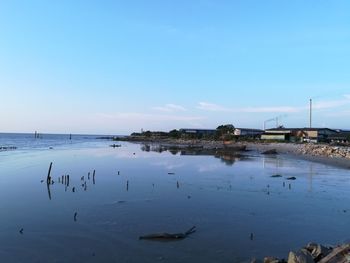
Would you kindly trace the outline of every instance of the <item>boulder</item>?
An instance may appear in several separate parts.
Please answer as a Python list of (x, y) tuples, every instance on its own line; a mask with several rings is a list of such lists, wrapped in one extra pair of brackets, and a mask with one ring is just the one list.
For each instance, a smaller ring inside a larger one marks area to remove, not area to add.
[(332, 249), (330, 248), (328, 248), (319, 244), (313, 243), (309, 243), (306, 247), (306, 248), (311, 254), (315, 262), (319, 262), (318, 261), (332, 252)]
[(300, 251), (294, 252), (291, 251), (289, 254), (288, 261), (288, 263), (314, 263), (313, 257), (312, 256), (309, 251), (305, 249), (301, 249)]
[(285, 178), (288, 180), (296, 180), (296, 177), (292, 176), (292, 177)]
[(319, 263), (345, 263), (350, 261), (350, 244), (344, 244), (344, 245), (336, 247), (326, 256), (319, 261)]
[(273, 174), (275, 175), (271, 175), (270, 177), (274, 178), (278, 178), (283, 176), (279, 174)]
[(278, 258), (272, 257), (265, 257), (263, 263), (280, 263), (280, 260)]
[(267, 150), (261, 153), (264, 154), (268, 154), (266, 155), (271, 154), (277, 154), (277, 150), (275, 149), (269, 149), (271, 150)]

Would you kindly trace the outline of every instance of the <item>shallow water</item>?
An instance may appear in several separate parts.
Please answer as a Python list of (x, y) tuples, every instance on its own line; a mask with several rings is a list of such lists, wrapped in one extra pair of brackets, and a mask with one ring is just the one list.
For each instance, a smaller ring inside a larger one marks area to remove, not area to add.
[[(76, 144), (51, 149), (0, 152), (0, 262), (248, 262), (253, 257), (261, 258), (268, 255), (286, 257), (290, 250), (299, 248), (311, 241), (332, 245), (348, 240), (350, 229), (350, 171), (301, 160), (291, 159), (287, 156), (263, 156), (253, 152), (247, 152), (238, 157), (176, 152), (160, 151), (136, 144), (124, 143), (118, 148), (111, 148), (108, 141), (93, 141), (89, 146)], [(141, 235), (162, 232), (183, 232), (195, 225), (198, 231), (183, 240), (171, 242), (159, 242), (137, 239)], [(54, 163), (51, 173), (55, 184), (46, 187), (46, 177), (50, 161)], [(69, 187), (62, 184), (57, 178), (70, 174)], [(271, 178), (272, 174), (281, 174), (282, 178)], [(293, 182), (285, 179), (291, 176), (297, 177)], [(95, 181), (91, 175), (96, 170)]]

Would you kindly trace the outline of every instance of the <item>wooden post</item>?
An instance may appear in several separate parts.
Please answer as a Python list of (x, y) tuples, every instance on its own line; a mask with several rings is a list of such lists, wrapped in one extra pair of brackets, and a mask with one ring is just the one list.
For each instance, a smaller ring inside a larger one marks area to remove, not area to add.
[(51, 175), (50, 177), (52, 167), (52, 163), (51, 161), (49, 168), (47, 178), (47, 184), (49, 185), (51, 182)]

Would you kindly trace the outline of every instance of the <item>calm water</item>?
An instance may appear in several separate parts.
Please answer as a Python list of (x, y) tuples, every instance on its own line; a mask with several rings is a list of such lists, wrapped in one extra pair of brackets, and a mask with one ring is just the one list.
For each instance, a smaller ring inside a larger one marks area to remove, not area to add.
[[(289, 159), (285, 156), (265, 157), (254, 152), (245, 152), (242, 157), (217, 156), (184, 152), (180, 153), (165, 151), (135, 144), (123, 143), (121, 148), (109, 148), (110, 142), (90, 138), (73, 143), (56, 138), (54, 149), (49, 149), (48, 144), (40, 148), (0, 152), (0, 262), (248, 262), (253, 257), (261, 258), (268, 255), (286, 257), (290, 250), (299, 248), (311, 241), (332, 245), (349, 240), (350, 229), (350, 171), (296, 159)], [(198, 231), (184, 240), (172, 242), (159, 242), (137, 239), (141, 235), (160, 232), (183, 232), (195, 225)], [(51, 175), (55, 183), (48, 188), (45, 181), (50, 161), (53, 163)], [(58, 181), (59, 176), (70, 174), (70, 182), (68, 187)], [(283, 178), (270, 178), (274, 174), (281, 174)], [(296, 181), (285, 180), (290, 176), (296, 176)], [(91, 179), (93, 170), (97, 170), (95, 180)], [(19, 232), (23, 227), (23, 235)]]

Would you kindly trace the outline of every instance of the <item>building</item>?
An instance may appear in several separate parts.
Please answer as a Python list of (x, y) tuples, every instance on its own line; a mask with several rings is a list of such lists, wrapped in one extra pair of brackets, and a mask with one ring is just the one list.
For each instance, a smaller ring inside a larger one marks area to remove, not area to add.
[(265, 132), (262, 130), (258, 129), (242, 128), (235, 128), (234, 131), (234, 135), (239, 136), (252, 137), (256, 137), (261, 135)]
[(326, 141), (330, 135), (333, 135), (338, 133), (337, 131), (332, 129), (326, 128), (308, 128), (304, 129), (305, 132), (307, 137), (305, 138), (308, 138), (312, 140), (321, 141)]
[(340, 131), (336, 134), (332, 134), (328, 136), (328, 141), (332, 142), (341, 143), (349, 143), (350, 141), (350, 131)]
[(205, 135), (214, 135), (216, 131), (216, 129), (201, 129), (183, 128), (179, 130), (182, 133), (188, 134)]
[(261, 135), (261, 139), (266, 140), (271, 140), (290, 141), (294, 142), (301, 141), (299, 142), (306, 141), (313, 142), (326, 141), (330, 135), (337, 134), (338, 131), (327, 128), (277, 128), (265, 130), (264, 134)]

